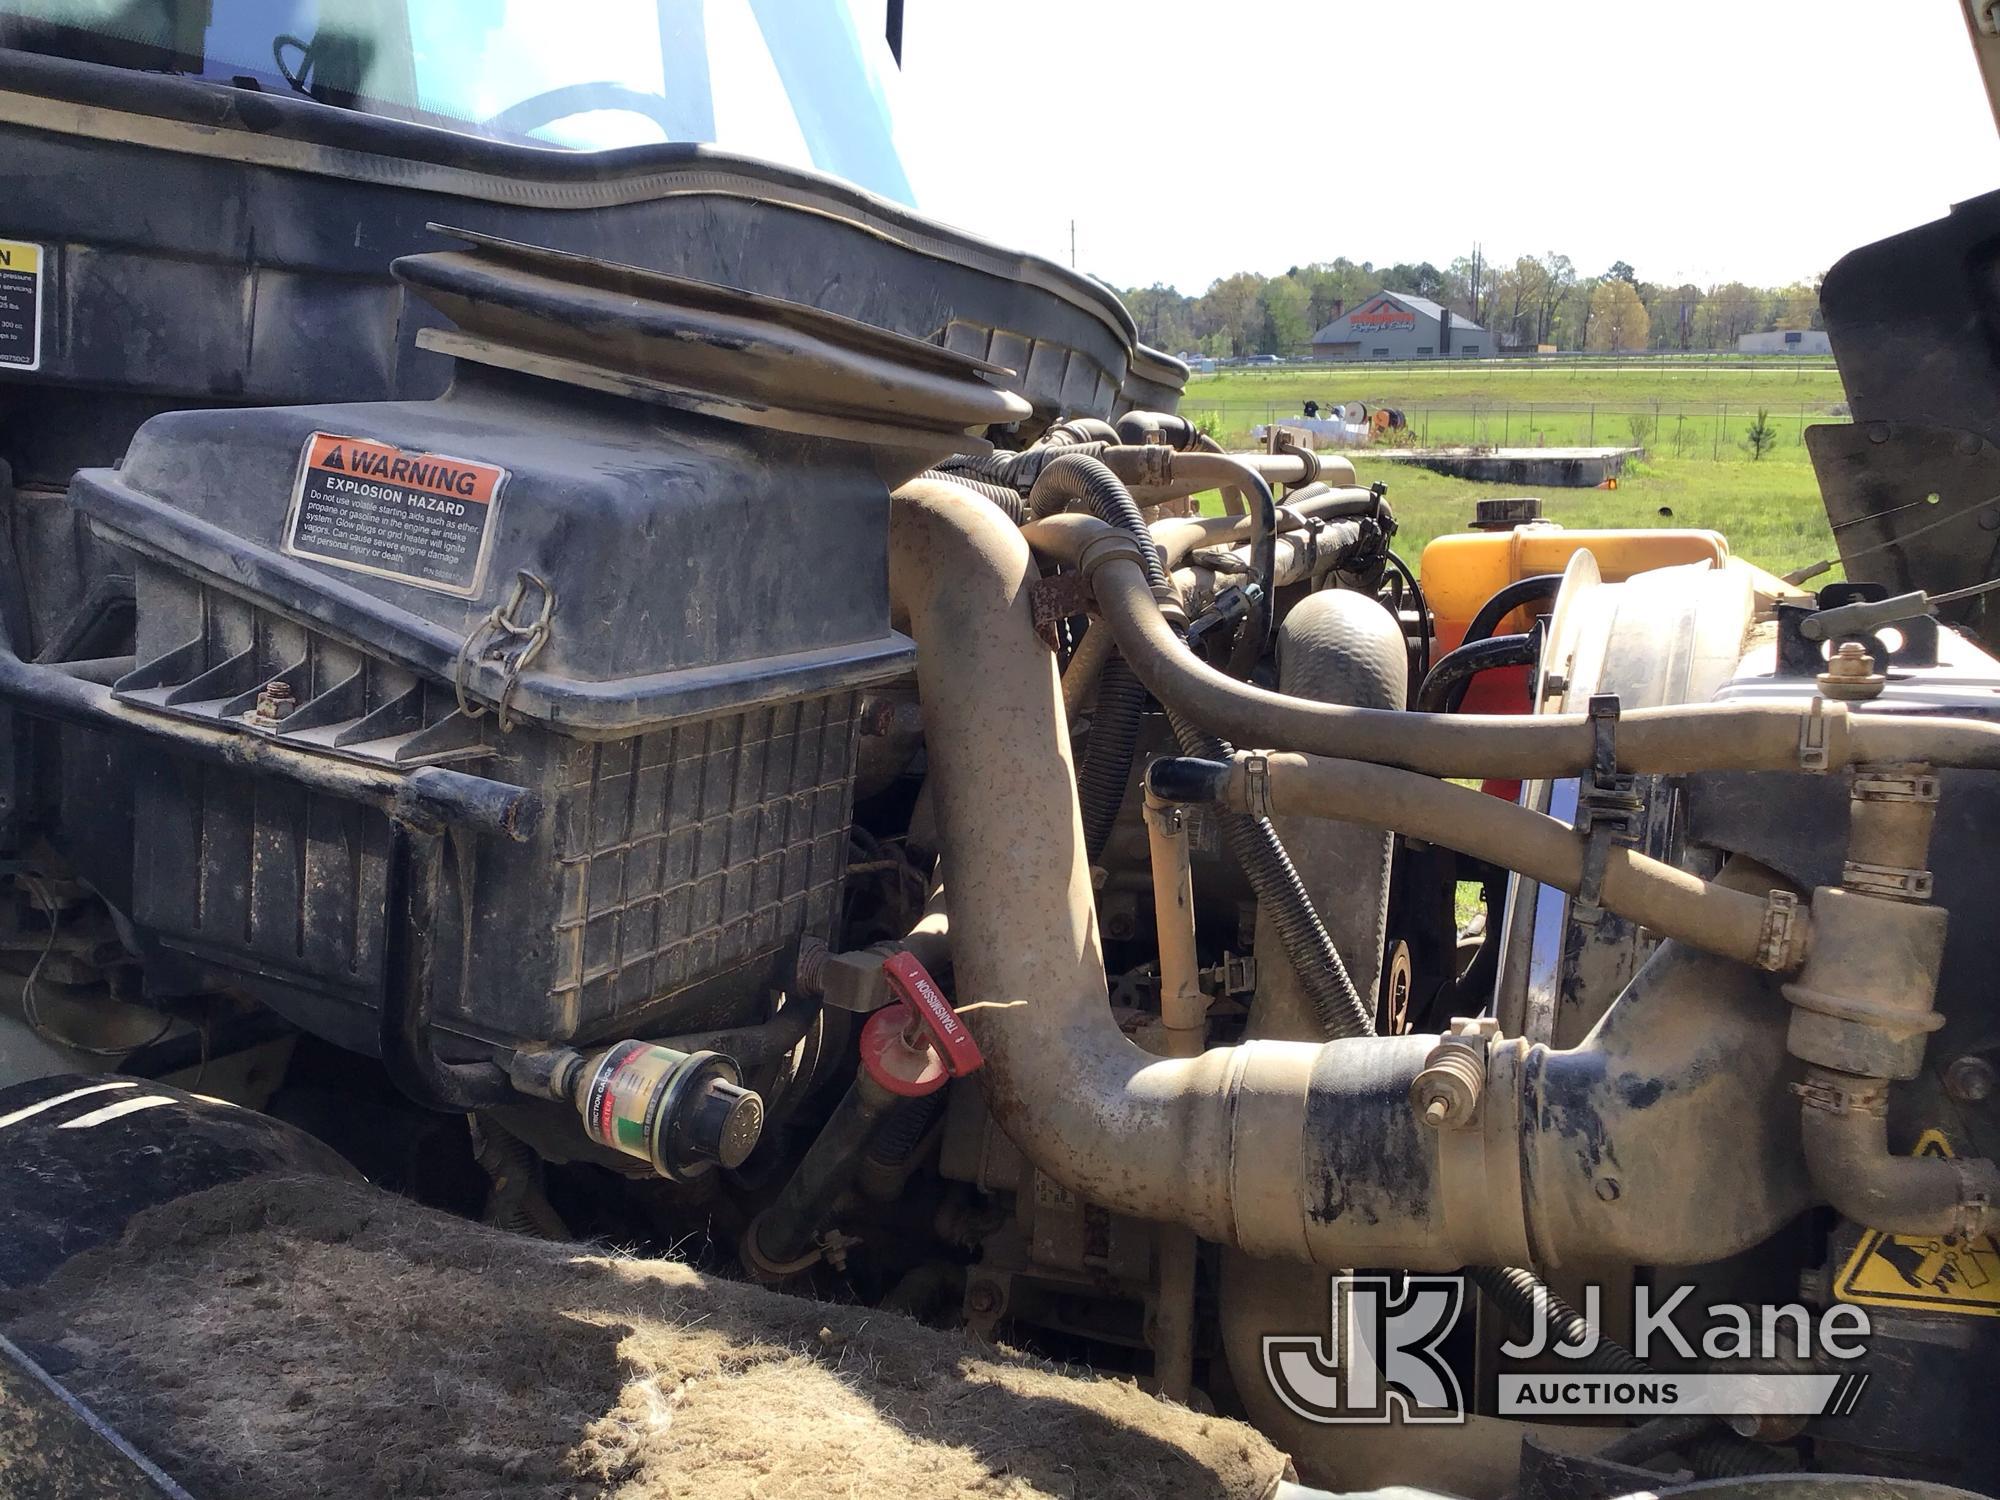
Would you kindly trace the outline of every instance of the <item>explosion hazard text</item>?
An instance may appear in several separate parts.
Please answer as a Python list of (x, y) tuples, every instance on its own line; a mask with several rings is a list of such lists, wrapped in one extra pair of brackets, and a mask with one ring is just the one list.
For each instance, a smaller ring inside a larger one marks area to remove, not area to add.
[(410, 451), (370, 440), (316, 432), (307, 440), (286, 533), (285, 550), (294, 555), (467, 597), (478, 592), (491, 533), (492, 518), (507, 471), (497, 466), (438, 454)]

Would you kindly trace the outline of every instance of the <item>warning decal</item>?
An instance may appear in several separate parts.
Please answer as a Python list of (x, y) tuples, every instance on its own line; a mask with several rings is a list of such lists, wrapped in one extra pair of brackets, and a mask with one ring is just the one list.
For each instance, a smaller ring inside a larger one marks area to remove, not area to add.
[[(2000, 1245), (1991, 1235), (1968, 1241), (1948, 1236), (1896, 1236), (1870, 1230), (1863, 1237), (1835, 1280), (1834, 1294), (1845, 1302), (1975, 1316), (2000, 1317)], [(1934, 1129), (1924, 1132), (1913, 1155), (1946, 1158), (1954, 1154), (1942, 1133)]]
[(0, 370), (34, 371), (40, 367), (40, 347), (44, 252), (39, 245), (0, 239)]
[(507, 471), (494, 465), (400, 448), (366, 439), (317, 432), (308, 437), (283, 544), (286, 553), (467, 597), (478, 592), (491, 533), (491, 521)]

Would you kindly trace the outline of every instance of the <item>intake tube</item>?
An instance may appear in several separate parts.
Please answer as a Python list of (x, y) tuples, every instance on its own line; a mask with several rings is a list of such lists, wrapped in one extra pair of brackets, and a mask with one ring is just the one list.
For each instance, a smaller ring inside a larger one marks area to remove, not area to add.
[[(1109, 531), (1073, 525), (1056, 530), (1033, 522), (1026, 530), (1036, 548), (1081, 567), (1125, 658), (1157, 699), (1218, 736), (1239, 744), (1272, 746), (1397, 767), (1436, 776), (1536, 779), (1577, 774), (1591, 767), (1597, 729), (1585, 713), (1526, 716), (1423, 715), (1301, 702), (1235, 680), (1200, 661), (1159, 614), (1135, 554)], [(1805, 703), (1718, 703), (1633, 710), (1617, 721), (1616, 752), (1621, 772), (1675, 775), (1700, 770), (1796, 770), (1808, 763), (1826, 769), (1879, 761), (1928, 761), (1935, 765), (2000, 768), (2000, 723), (1881, 713), (1850, 714), (1844, 703), (1815, 699)]]
[[(1407, 686), (1407, 655), (1398, 621), (1376, 601), (1352, 590), (1328, 589), (1303, 599), (1287, 614), (1278, 634), (1279, 682), (1284, 692), (1318, 701), (1358, 704), (1400, 710)], [(1359, 997), (1363, 1015), (1372, 1022), (1384, 954), (1392, 839), (1382, 828), (1305, 818), (1272, 820)], [(1254, 1035), (1317, 1040), (1365, 1031), (1355, 1026), (1329, 1030), (1293, 965), (1265, 961), (1280, 946), (1279, 911), (1259, 902), (1254, 945), (1259, 962), (1250, 1026)]]
[[(956, 998), (987, 1059), (980, 1075), (992, 1118), (1031, 1162), (1070, 1191), (1114, 1212), (1181, 1224), (1259, 1255), (1317, 1262), (1450, 1270), (1467, 1264), (1574, 1263), (1596, 1254), (1669, 1264), (1713, 1259), (1764, 1238), (1808, 1202), (1784, 1047), (1787, 1008), (1756, 972), (1667, 943), (1583, 1045), (1565, 1052), (1496, 1041), (1480, 1129), (1434, 1130), (1412, 1108), (1411, 1091), (1436, 1042), (1426, 1036), (1354, 1037), (1317, 1044), (1256, 1039), (1191, 1058), (1154, 1058), (1124, 1037), (1112, 1015), (1053, 656), (1034, 634), (1029, 592), (1039, 575), (1022, 534), (988, 504), (945, 483), (919, 480), (899, 490), (890, 517), (890, 581), (894, 619), (914, 634), (950, 898)], [(1700, 1171), (1688, 1169), (1687, 1141), (1708, 1142)], [(1600, 1180), (1615, 1163), (1627, 1164), (1622, 1183)]]
[[(917, 671), (949, 891), (956, 999), (987, 1060), (980, 1076), (995, 1122), (1038, 1167), (1070, 1190), (1113, 1211), (1186, 1225), (1225, 1244), (1244, 1238), (1238, 1199), (1255, 1204), (1243, 1218), (1298, 1217), (1306, 1083), (1315, 1048), (1267, 1041), (1186, 1058), (1154, 1058), (1122, 1035), (1113, 1019), (1053, 656), (1034, 634), (1029, 590), (1040, 576), (1022, 534), (988, 504), (944, 482), (917, 480), (898, 491), (891, 513), (890, 578), (893, 613), (918, 641)], [(1238, 1160), (1237, 1131), (1261, 1143)], [(1303, 1238), (1294, 1226), (1288, 1242), (1303, 1255)]]

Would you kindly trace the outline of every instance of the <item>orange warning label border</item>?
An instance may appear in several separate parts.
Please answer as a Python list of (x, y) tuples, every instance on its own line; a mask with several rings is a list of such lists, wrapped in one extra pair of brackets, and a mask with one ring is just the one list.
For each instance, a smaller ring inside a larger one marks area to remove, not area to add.
[[(1850, 1303), (1961, 1316), (2000, 1317), (2000, 1243), (1988, 1235), (1963, 1244), (1950, 1237), (1898, 1236), (1871, 1229), (1865, 1232), (1835, 1278), (1832, 1292), (1837, 1299)], [(1911, 1155), (1949, 1158), (1955, 1155), (1941, 1130), (1925, 1130)], [(1874, 1277), (1894, 1278), (1886, 1287)], [(1965, 1289), (1954, 1293), (1939, 1289), (1955, 1286)]]
[(492, 517), (509, 472), (501, 466), (338, 433), (312, 432), (302, 450), (281, 549), (294, 556), (459, 597), (473, 597), (483, 585), (493, 530)]

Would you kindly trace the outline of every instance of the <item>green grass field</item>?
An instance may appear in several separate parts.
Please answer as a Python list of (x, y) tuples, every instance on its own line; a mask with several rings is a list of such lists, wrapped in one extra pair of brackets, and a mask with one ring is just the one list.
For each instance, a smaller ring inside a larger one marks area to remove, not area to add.
[(1388, 364), (1237, 369), (1192, 377), (1182, 407), (1191, 411), (1209, 407), (1277, 405), (1293, 412), (1305, 397), (1358, 399), (1373, 405), (1412, 406), (1487, 403), (1637, 404), (1659, 401), (1668, 405), (1763, 404), (1776, 410), (1806, 402), (1833, 406), (1845, 397), (1831, 361), (1787, 360), (1750, 365), (1668, 360), (1613, 366), (1522, 361), (1480, 364), (1410, 361)]
[[(1715, 529), (1728, 536), (1733, 552), (1778, 574), (1836, 553), (1801, 432), (1816, 421), (1844, 419), (1843, 393), (1832, 367), (1788, 363), (1776, 368), (1708, 365), (1610, 368), (1406, 365), (1334, 370), (1234, 371), (1193, 380), (1181, 408), (1200, 421), (1208, 414), (1225, 446), (1250, 447), (1249, 426), (1267, 420), (1263, 406), (1281, 416), (1296, 413), (1307, 395), (1401, 407), (1414, 428), (1428, 415), (1432, 441), (1537, 446), (1583, 443), (1594, 419), (1597, 444), (1628, 445), (1631, 415), (1653, 420), (1645, 461), (1630, 466), (1617, 491), (1542, 489), (1545, 516), (1570, 527), (1674, 526)], [(1464, 529), (1478, 497), (1522, 494), (1523, 487), (1457, 481), (1404, 463), (1374, 459), (1364, 449), (1347, 451), (1362, 483), (1384, 481), (1400, 527), (1395, 548), (1414, 562), (1430, 537)], [(1778, 446), (1756, 462), (1741, 441), (1760, 404), (1769, 411)]]

